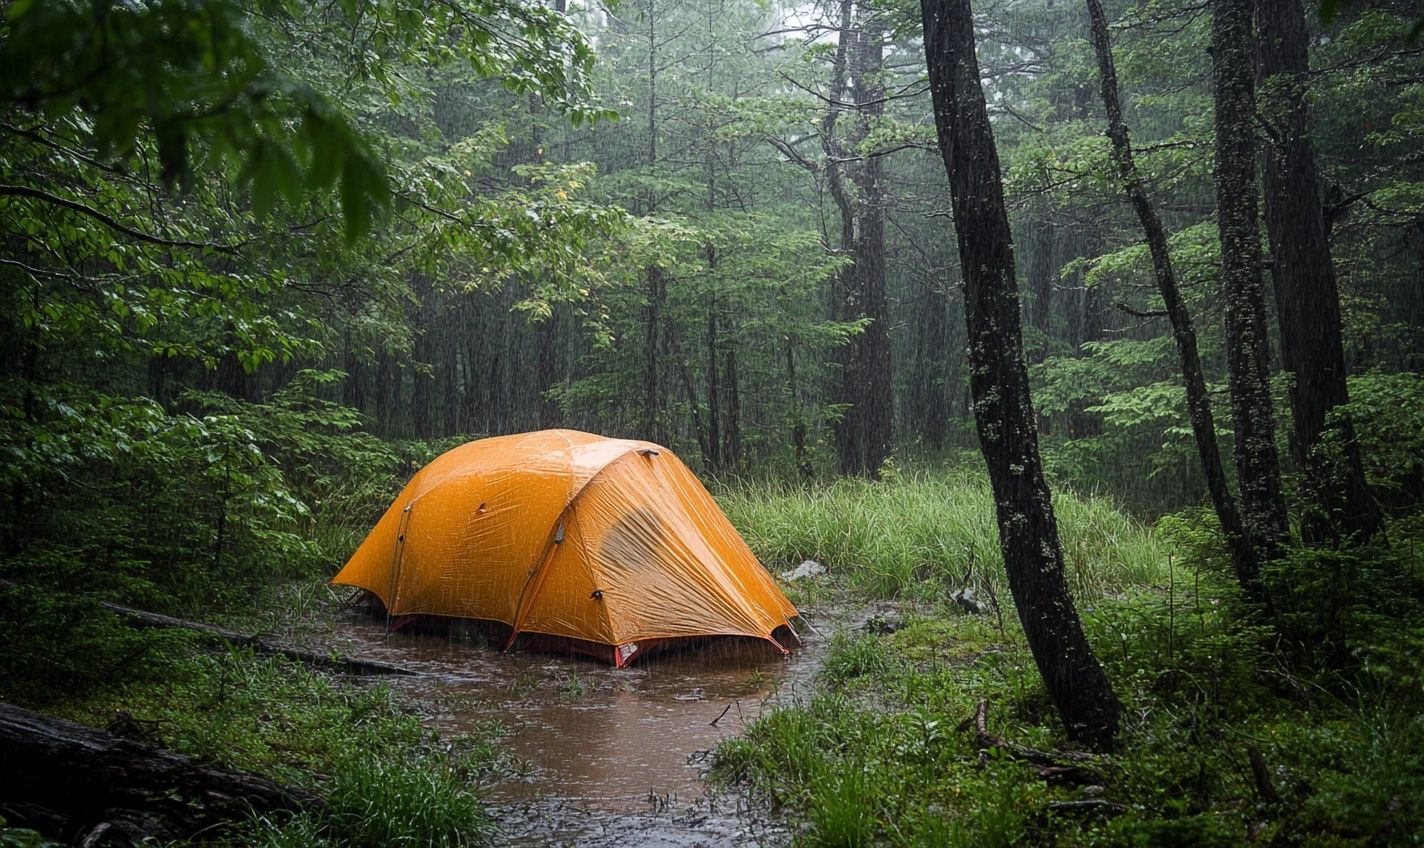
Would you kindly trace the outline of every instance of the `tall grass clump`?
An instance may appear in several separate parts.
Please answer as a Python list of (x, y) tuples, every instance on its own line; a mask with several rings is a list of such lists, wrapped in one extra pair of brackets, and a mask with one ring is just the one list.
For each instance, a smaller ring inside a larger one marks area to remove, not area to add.
[(255, 821), (246, 835), (251, 844), (273, 848), (290, 845), (347, 846), (354, 848), (380, 848), (393, 845), (432, 846), (436, 848), (455, 848), (488, 843), (496, 830), (483, 804), (467, 790), (466, 782), (456, 769), (423, 756), (376, 757), (357, 751), (340, 761), (327, 783), (322, 804), (318, 809), (286, 820), (262, 818)]
[[(984, 476), (963, 471), (944, 474), (911, 473), (878, 483), (860, 479), (839, 479), (814, 489), (767, 482), (742, 483), (719, 493), (719, 502), (757, 555), (773, 570), (793, 567), (804, 559), (816, 560), (861, 591), (879, 598), (902, 596), (932, 600), (956, 588), (969, 587), (1007, 597), (991, 494)], [(1076, 596), (1091, 599), (1155, 581), (1166, 567), (1166, 549), (1150, 530), (1101, 497), (1081, 497), (1061, 489), (1054, 496), (1070, 584)]]

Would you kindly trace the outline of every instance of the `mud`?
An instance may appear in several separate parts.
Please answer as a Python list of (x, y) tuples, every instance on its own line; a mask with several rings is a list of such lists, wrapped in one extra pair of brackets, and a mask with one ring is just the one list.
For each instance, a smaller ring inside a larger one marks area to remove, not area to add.
[(449, 736), (501, 727), (505, 733), (495, 746), (510, 758), (501, 776), (482, 788), (505, 832), (505, 844), (524, 846), (594, 846), (690, 848), (785, 845), (791, 836), (734, 794), (714, 793), (703, 779), (715, 746), (776, 705), (807, 694), (826, 640), (805, 628), (806, 646), (783, 657), (763, 642), (717, 642), (697, 649), (652, 656), (622, 671), (577, 655), (498, 651), (472, 633), (387, 632), (383, 620), (352, 616), (329, 633), (329, 648), (348, 655), (391, 662), (426, 672), (423, 676), (385, 680), (415, 703), (427, 725)]

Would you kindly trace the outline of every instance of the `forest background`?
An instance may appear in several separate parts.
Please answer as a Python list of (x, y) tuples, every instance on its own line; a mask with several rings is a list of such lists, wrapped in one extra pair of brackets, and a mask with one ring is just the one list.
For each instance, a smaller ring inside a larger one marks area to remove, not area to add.
[[(844, 475), (895, 485), (979, 465), (963, 313), (965, 289), (927, 77), (920, 8), (888, 1), (800, 7), (739, 0), (629, 0), (612, 7), (533, 7), (511, 2), (156, 2), (137, 7), (9, 0), (0, 45), (0, 220), (6, 244), (0, 257), (0, 532), (3, 538), (9, 672), (28, 693), (97, 683), (133, 646), (105, 631), (84, 641), (93, 596), (171, 612), (212, 614), (278, 577), (330, 572), (412, 470), (447, 447), (483, 435), (565, 426), (672, 446), (718, 491), (757, 482), (816, 491)], [(1418, 694), (1420, 618), (1417, 558), (1417, 505), (1424, 492), (1424, 164), (1424, 64), (1414, 3), (1381, 1), (1307, 9), (1309, 72), (1303, 75), (1349, 388), (1319, 449), (1342, 475), (1356, 467), (1386, 528), (1378, 540), (1315, 527), (1321, 487), (1299, 445), (1278, 317), (1291, 309), (1265, 286), (1270, 392), (1293, 539), (1278, 581), (1298, 603), (1284, 611), (1301, 668), (1386, 667), (1402, 691)], [(978, 3), (974, 31), (1019, 269), (1024, 344), (1046, 474), (1055, 491), (1104, 496), (1138, 518), (1184, 529), (1184, 550), (1229, 574), (1223, 540), (1200, 508), (1210, 501), (1170, 320), (1108, 136), (1089, 14), (1074, 2)], [(1167, 1), (1106, 6), (1118, 87), (1142, 185), (1157, 209), (1197, 344), (1223, 456), (1235, 452), (1217, 190), (1211, 8)], [(965, 582), (962, 551), (927, 552), (876, 592), (894, 596), (928, 580), (946, 591)], [(1259, 144), (1279, 144), (1292, 92), (1264, 82), (1251, 129)]]

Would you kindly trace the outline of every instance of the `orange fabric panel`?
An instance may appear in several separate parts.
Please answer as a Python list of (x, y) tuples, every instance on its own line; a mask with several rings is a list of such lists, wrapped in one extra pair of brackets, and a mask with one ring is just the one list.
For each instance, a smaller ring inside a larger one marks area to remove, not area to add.
[(542, 633), (617, 646), (643, 640), (712, 635), (768, 637), (797, 613), (694, 475), (671, 452), (647, 442), (609, 439), (572, 430), (551, 430), (475, 441), (445, 453), (416, 474), (332, 583), (360, 586), (377, 594), (394, 615), (421, 614), (490, 619), (514, 625), (517, 632)]
[(516, 625), (520, 632), (540, 633), (609, 644), (615, 643), (614, 630), (610, 622), (611, 613), (610, 602), (585, 555), (585, 524), (580, 507), (576, 505), (564, 521), (563, 542), (557, 545), (544, 570), (529, 586), (525, 612)]

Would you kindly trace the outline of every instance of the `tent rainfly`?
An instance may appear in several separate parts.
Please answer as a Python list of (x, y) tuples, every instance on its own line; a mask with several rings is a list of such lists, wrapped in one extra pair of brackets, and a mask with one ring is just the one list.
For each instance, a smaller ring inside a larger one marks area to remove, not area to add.
[(444, 616), (501, 622), (509, 627), (508, 649), (523, 635), (548, 637), (609, 660), (618, 668), (656, 648), (699, 637), (738, 636), (764, 639), (783, 652), (800, 643), (789, 623), (798, 614), (698, 480), (673, 453), (651, 442), (607, 438), (573, 430), (549, 430), (473, 441), (439, 456), (413, 477), (332, 583), (360, 587), (377, 596), (392, 616)]

